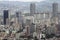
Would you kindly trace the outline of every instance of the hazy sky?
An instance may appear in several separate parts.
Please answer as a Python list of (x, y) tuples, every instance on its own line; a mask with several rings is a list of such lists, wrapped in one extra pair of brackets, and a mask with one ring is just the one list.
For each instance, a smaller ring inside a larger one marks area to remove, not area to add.
[(0, 0), (1, 1), (16, 1), (27, 2), (40, 2), (45, 0)]

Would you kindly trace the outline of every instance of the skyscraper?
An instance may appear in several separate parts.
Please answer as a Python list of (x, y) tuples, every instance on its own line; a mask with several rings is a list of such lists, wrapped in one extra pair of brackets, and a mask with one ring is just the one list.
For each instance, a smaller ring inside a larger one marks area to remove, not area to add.
[(6, 25), (6, 23), (9, 13), (8, 15), (8, 10), (4, 10), (3, 13), (4, 21), (4, 25)]
[(22, 12), (16, 12), (16, 17), (17, 23), (20, 25), (17, 25), (21, 28), (19, 29), (22, 29), (24, 24), (23, 23), (23, 17), (21, 13)]
[(18, 21), (18, 23), (22, 23), (23, 20), (21, 12), (16, 12), (16, 16)]
[(34, 15), (36, 10), (36, 6), (35, 3), (31, 3), (30, 6), (30, 15)]
[(52, 6), (52, 18), (51, 16), (52, 20), (52, 23), (58, 23), (58, 14), (57, 16), (58, 12), (58, 3), (53, 3)]
[(58, 10), (58, 3), (53, 3), (52, 7), (53, 13), (53, 17), (57, 16)]

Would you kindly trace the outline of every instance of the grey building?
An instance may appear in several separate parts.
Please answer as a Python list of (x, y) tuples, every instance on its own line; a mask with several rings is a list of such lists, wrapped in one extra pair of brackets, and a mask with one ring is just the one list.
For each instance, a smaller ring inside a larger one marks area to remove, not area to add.
[(58, 21), (57, 22), (58, 18), (57, 20), (58, 16), (58, 3), (53, 3), (52, 6), (52, 13), (51, 22), (53, 23), (57, 23)]
[(31, 20), (30, 19), (26, 19), (26, 25), (31, 25)]
[(31, 36), (35, 31), (35, 24), (33, 23), (32, 22), (30, 26), (30, 30)]
[(34, 15), (36, 10), (36, 6), (35, 3), (31, 3), (30, 6), (30, 15)]
[(22, 13), (20, 12), (16, 12), (16, 15), (18, 23), (21, 24), (23, 21)]
[(53, 11), (52, 15), (53, 17), (57, 16), (58, 10), (58, 3), (53, 3), (52, 6), (52, 11)]
[(21, 12), (16, 12), (16, 16), (17, 22), (19, 25), (20, 29), (23, 29), (24, 24), (23, 23), (23, 17)]

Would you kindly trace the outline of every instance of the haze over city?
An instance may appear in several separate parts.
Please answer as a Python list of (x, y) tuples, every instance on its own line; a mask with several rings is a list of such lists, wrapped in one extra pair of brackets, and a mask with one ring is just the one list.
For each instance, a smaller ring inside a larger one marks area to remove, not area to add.
[[(1, 4), (0, 9), (1, 10), (2, 10), (6, 8), (8, 9), (12, 8), (11, 9), (13, 8), (14, 10), (18, 9), (16, 10), (23, 10), (25, 12), (29, 12), (29, 6), (30, 2), (34, 2), (35, 1), (36, 3), (36, 8), (37, 10), (36, 11), (40, 12), (41, 10), (41, 12), (45, 11), (43, 12), (50, 11), (52, 12), (52, 6), (51, 6), (53, 2), (55, 2), (59, 3), (58, 6), (59, 4), (58, 9), (58, 10), (60, 13), (59, 9), (60, 9), (59, 5), (60, 7), (60, 0), (41, 0), (37, 1), (39, 0), (34, 1), (36, 0), (32, 1), (34, 0), (25, 0), (25, 3), (24, 0), (12, 0), (8, 1), (10, 0), (7, 0), (3, 1), (5, 0), (0, 0), (0, 6)], [(9, 6), (8, 7), (8, 5), (9, 5)], [(17, 9), (14, 9), (15, 8)]]
[(15, 1), (26, 2), (40, 2), (45, 0), (0, 0), (1, 1)]

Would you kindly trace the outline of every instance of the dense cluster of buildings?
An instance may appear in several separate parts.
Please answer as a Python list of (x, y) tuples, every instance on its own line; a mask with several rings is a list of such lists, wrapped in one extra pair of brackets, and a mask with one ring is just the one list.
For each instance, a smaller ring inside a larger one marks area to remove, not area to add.
[[(0, 40), (1, 38), (6, 38), (6, 39), (9, 39), (9, 38), (16, 38), (16, 39), (19, 39), (20, 38), (20, 36), (23, 36), (27, 38), (29, 36), (31, 35), (32, 37), (37, 36), (38, 39), (40, 39), (40, 36), (39, 35), (45, 32), (44, 31), (46, 30), (46, 27), (47, 27), (48, 29), (47, 29), (47, 33), (51, 34), (50, 33), (56, 33), (56, 31), (57, 31), (57, 34), (59, 34), (60, 33), (60, 30), (57, 30), (59, 28), (59, 24), (60, 24), (60, 17), (59, 17), (60, 13), (58, 13), (58, 3), (54, 3), (52, 4), (52, 13), (51, 12), (42, 12), (42, 13), (36, 12), (36, 4), (35, 3), (32, 3), (30, 4), (30, 13), (24, 13), (22, 11), (16, 11), (14, 12), (14, 15), (12, 15), (10, 14), (10, 10), (9, 9), (5, 9), (3, 10), (3, 17), (0, 18), (0, 30), (1, 31), (0, 34), (2, 34), (2, 35), (0, 35)], [(45, 27), (45, 25), (48, 25)], [(58, 26), (56, 27), (56, 26)], [(3, 35), (3, 34), (5, 34)], [(53, 30), (52, 30), (53, 29)], [(49, 30), (49, 31), (48, 30)], [(51, 30), (51, 31), (50, 30)], [(3, 36), (3, 37), (2, 37)]]

